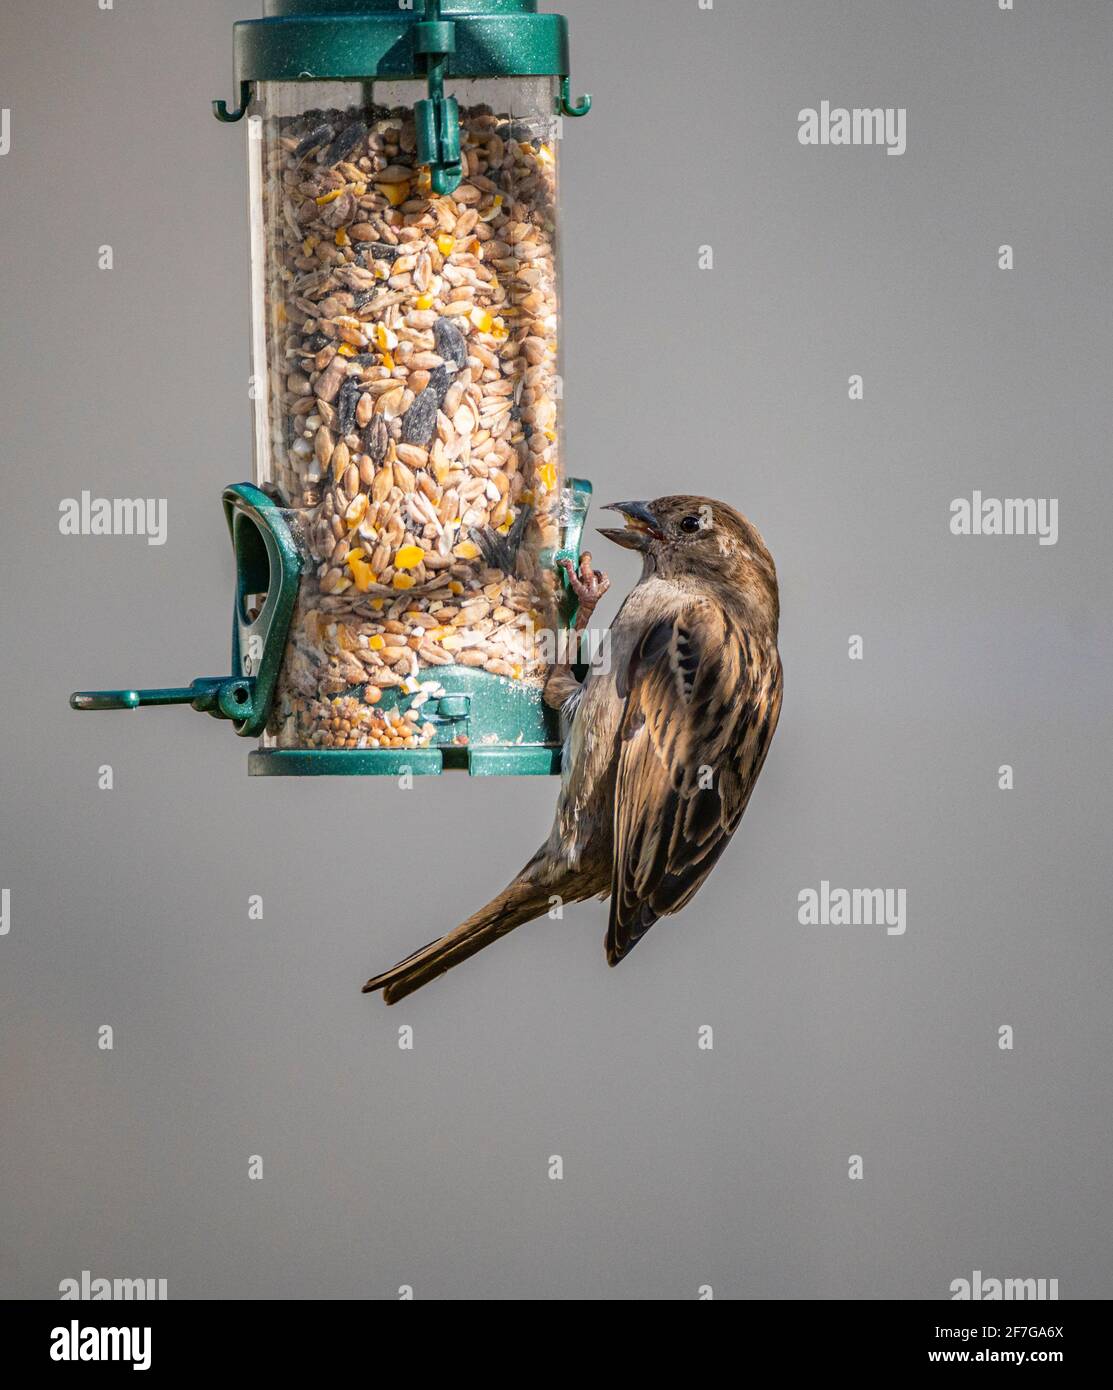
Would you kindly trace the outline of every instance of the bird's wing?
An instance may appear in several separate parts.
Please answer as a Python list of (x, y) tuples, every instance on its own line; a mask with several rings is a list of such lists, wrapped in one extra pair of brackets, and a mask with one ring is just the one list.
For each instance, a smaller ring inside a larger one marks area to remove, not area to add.
[(626, 698), (619, 738), (611, 908), (606, 947), (611, 966), (625, 957), (658, 918), (678, 911), (695, 895), (736, 829), (760, 771), (779, 716), (782, 687), (781, 665), (775, 647), (761, 647), (717, 605), (702, 600), (648, 627), (620, 679), (619, 693)]

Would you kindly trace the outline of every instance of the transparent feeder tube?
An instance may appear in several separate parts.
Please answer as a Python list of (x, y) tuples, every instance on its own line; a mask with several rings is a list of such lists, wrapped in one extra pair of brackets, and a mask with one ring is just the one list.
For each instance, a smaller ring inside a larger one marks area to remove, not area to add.
[(396, 714), (389, 690), (411, 696), (440, 671), (467, 667), (509, 681), (540, 685), (545, 672), (543, 633), (555, 629), (560, 586), (551, 558), (560, 541), (562, 492), (557, 181), (558, 83), (546, 77), (447, 83), (460, 108), (463, 178), (454, 193), (434, 195), (428, 170), (415, 164), (414, 104), (426, 95), (425, 83), (260, 83), (250, 114), (255, 478), (293, 512), (305, 550), (305, 571), (271, 727), (271, 742), (284, 747), (421, 747), (433, 734), (418, 716)]

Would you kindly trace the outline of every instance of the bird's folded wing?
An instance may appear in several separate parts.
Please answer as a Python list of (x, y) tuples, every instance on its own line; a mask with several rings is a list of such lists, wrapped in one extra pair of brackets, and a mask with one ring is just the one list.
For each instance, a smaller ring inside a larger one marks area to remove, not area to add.
[(777, 723), (781, 698), (781, 667), (775, 648), (762, 648), (716, 604), (701, 601), (647, 628), (618, 687), (626, 702), (620, 733), (615, 808), (615, 852), (606, 957), (613, 966), (627, 954), (659, 917), (678, 911), (691, 899), (716, 863), (742, 816)]

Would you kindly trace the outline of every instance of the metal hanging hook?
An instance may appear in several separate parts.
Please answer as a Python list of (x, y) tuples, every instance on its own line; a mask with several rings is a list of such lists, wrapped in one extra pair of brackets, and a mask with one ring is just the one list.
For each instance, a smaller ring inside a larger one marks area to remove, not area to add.
[(586, 92), (576, 104), (571, 101), (570, 75), (561, 78), (560, 101), (560, 108), (563, 115), (574, 118), (586, 116), (592, 107), (592, 96)]
[(242, 120), (252, 99), (253, 91), (253, 83), (249, 81), (240, 81), (239, 105), (235, 110), (229, 111), (227, 104), (223, 99), (213, 100), (212, 107), (214, 116), (220, 121), (226, 123), (234, 123)]

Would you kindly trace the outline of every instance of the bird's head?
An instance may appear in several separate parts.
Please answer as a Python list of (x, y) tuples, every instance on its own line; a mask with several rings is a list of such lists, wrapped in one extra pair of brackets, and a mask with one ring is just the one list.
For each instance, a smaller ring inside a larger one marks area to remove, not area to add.
[(776, 631), (779, 612), (777, 580), (774, 563), (758, 530), (739, 512), (727, 504), (699, 496), (677, 495), (646, 502), (621, 502), (604, 509), (620, 512), (626, 521), (625, 528), (602, 528), (600, 533), (621, 546), (640, 552), (644, 558), (643, 577), (652, 574), (708, 591), (725, 604), (741, 604), (754, 620)]

